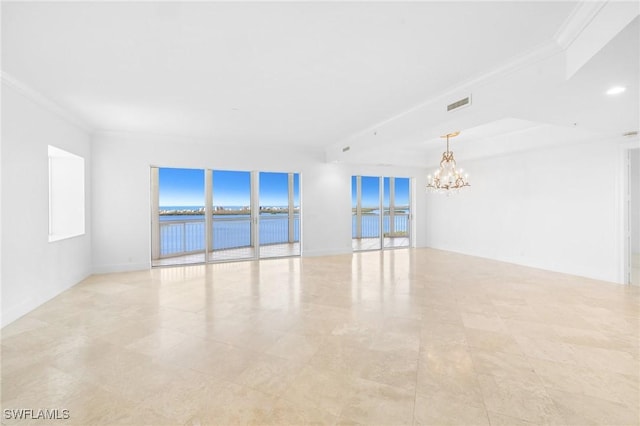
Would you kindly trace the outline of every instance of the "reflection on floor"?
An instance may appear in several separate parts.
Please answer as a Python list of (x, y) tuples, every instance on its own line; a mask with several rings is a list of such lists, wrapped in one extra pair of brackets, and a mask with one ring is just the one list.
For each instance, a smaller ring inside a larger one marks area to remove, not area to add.
[[(214, 424), (316, 424), (631, 425), (639, 425), (639, 336), (640, 289), (429, 249), (411, 249), (356, 253), (348, 255), (209, 264), (92, 276), (1, 330), (3, 410), (34, 408), (67, 409), (72, 418), (55, 424), (205, 425)], [(17, 423), (3, 416), (3, 424)]]
[[(354, 251), (380, 250), (380, 238), (376, 237), (377, 238), (352, 238), (352, 247)], [(384, 237), (384, 248), (394, 248), (409, 247), (409, 237), (390, 237), (392, 238)]]
[[(251, 247), (244, 247), (233, 249), (216, 250), (209, 254), (209, 261), (214, 262), (236, 260), (251, 259), (255, 257), (255, 248)], [(300, 256), (300, 242), (294, 243), (265, 245), (260, 247), (260, 257), (264, 258), (296, 256)], [(155, 260), (152, 262), (152, 266), (188, 265), (186, 264), (204, 263), (205, 259), (204, 253), (197, 253), (181, 256), (177, 256)]]

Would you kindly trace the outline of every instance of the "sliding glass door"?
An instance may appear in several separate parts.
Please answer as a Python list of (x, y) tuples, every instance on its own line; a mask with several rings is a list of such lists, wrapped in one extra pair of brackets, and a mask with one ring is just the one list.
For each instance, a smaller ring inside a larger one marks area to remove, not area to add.
[(152, 167), (151, 174), (152, 236), (152, 266), (183, 264), (300, 255), (300, 178), (298, 173), (275, 173), (240, 171), (202, 170)]
[(387, 177), (353, 176), (352, 181), (352, 246), (354, 251), (369, 250), (377, 250), (381, 248), (410, 247), (410, 178)]
[(205, 262), (206, 237), (205, 230), (205, 186), (204, 171), (195, 169), (165, 168), (152, 168), (152, 229), (152, 266), (197, 263)]
[(292, 256), (300, 254), (299, 186), (299, 175), (295, 173), (284, 173), (263, 172), (259, 173), (259, 225), (260, 257), (269, 257)]
[(380, 239), (381, 233), (380, 194), (381, 185), (379, 177), (361, 176), (354, 176), (352, 179), (352, 244), (353, 250), (376, 250), (381, 248), (381, 243)]
[(255, 240), (253, 236), (253, 218), (254, 207), (252, 201), (252, 182), (251, 172), (243, 171), (230, 171), (212, 170), (212, 174), (211, 235), (210, 260), (216, 261), (246, 259), (256, 257)]
[(384, 248), (410, 247), (410, 243), (409, 239), (410, 233), (410, 203), (409, 198), (410, 178), (384, 177), (384, 215), (383, 242)]

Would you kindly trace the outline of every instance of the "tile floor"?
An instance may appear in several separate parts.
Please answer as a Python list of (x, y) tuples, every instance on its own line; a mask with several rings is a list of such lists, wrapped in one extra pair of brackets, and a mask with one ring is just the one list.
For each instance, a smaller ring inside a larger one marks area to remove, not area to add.
[(449, 424), (496, 425), (640, 425), (638, 332), (640, 304), (640, 289), (429, 249), (409, 249), (329, 257), (280, 259), (154, 269), (147, 271), (93, 276), (1, 330), (2, 409), (69, 409), (70, 420), (17, 422), (2, 415), (2, 424), (28, 423), (63, 425), (131, 424), (135, 425), (290, 424), (444, 425)]

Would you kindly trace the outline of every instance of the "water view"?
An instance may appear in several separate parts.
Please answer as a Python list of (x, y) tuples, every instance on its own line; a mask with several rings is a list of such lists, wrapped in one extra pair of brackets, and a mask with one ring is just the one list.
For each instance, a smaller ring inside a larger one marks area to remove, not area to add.
[[(300, 241), (299, 192), (299, 174), (262, 172), (258, 174), (258, 229), (257, 241), (253, 241), (253, 235), (251, 215), (252, 195), (252, 172), (211, 170), (212, 222), (209, 230), (205, 221), (205, 170), (159, 168), (158, 196), (159, 200), (158, 223), (160, 230), (156, 247), (161, 258), (206, 251), (206, 234), (210, 233), (211, 251), (268, 245), (296, 243)], [(293, 215), (289, 214), (291, 208)]]

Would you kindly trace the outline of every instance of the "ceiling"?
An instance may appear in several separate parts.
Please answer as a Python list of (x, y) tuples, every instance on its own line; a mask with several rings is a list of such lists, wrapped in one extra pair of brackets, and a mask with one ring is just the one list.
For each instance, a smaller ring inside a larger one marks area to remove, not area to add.
[[(604, 113), (610, 123), (592, 131), (611, 132), (630, 125), (626, 115), (594, 109), (593, 104), (602, 103), (602, 85), (613, 83), (612, 64), (629, 80), (625, 112), (638, 107), (638, 21), (632, 24), (570, 79), (561, 74), (559, 50), (548, 49), (579, 4), (574, 2), (449, 2), (442, 2), (78, 2), (2, 2), (2, 72), (49, 99), (82, 120), (92, 131), (113, 131), (200, 138), (219, 144), (298, 146), (325, 149), (352, 144), (352, 155), (358, 155), (359, 147), (372, 145), (372, 152), (383, 152), (390, 147), (408, 152), (428, 152), (438, 131), (475, 129), (479, 139), (521, 130), (571, 124), (600, 122)], [(473, 93), (473, 105), (453, 118), (436, 114), (418, 116), (421, 107), (444, 104), (447, 94), (456, 95), (456, 87)], [(506, 75), (496, 72), (528, 55), (538, 59)]]

